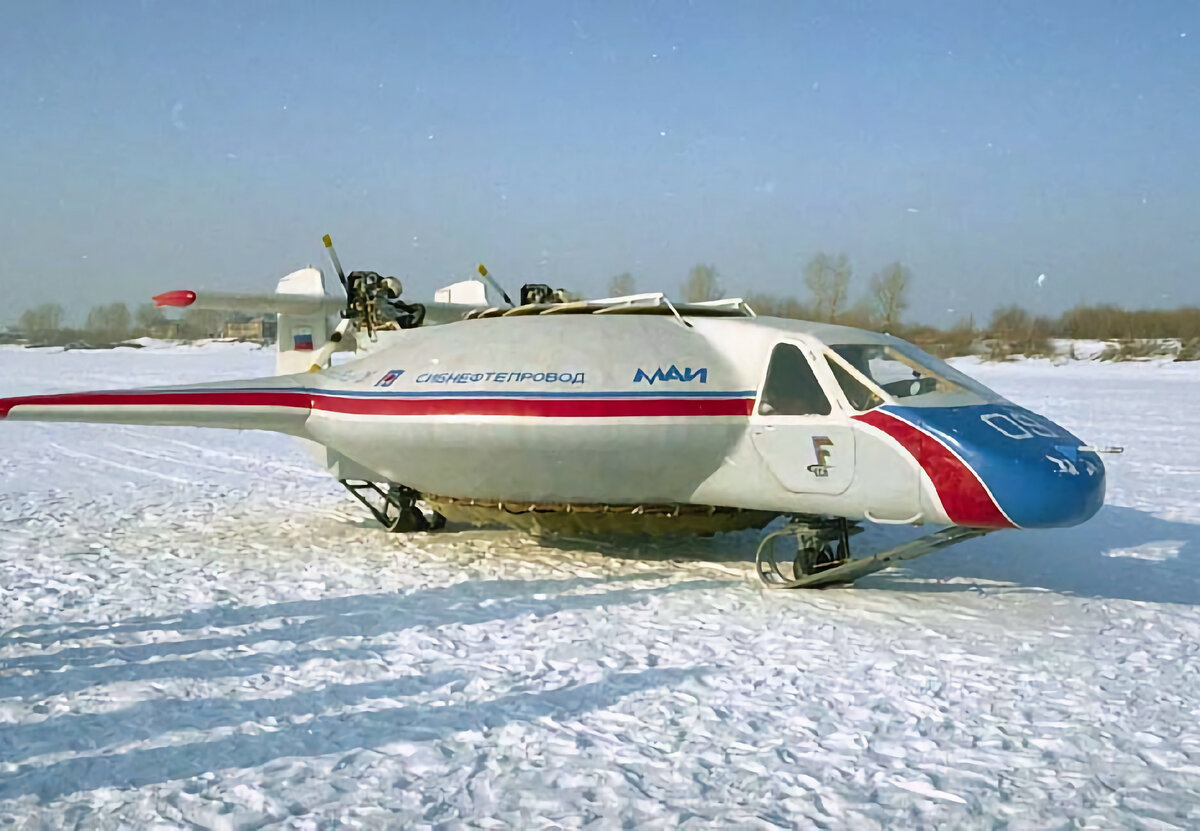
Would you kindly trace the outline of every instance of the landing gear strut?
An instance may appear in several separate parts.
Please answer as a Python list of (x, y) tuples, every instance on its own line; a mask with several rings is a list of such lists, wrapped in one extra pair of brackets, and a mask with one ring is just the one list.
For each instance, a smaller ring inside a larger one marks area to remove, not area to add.
[(445, 524), (445, 517), (433, 511), (428, 518), (416, 504), (420, 495), (411, 489), (391, 483), (385, 491), (378, 483), (367, 481), (339, 480), (355, 498), (359, 500), (389, 532), (401, 533), (441, 529)]
[[(855, 559), (850, 558), (849, 537), (863, 530), (844, 519), (829, 519), (817, 517), (796, 517), (781, 529), (766, 536), (760, 544), (756, 556), (756, 571), (764, 587), (781, 589), (819, 587), (837, 584), (845, 584), (905, 560), (913, 559), (963, 541), (989, 533), (993, 529), (950, 527), (873, 556)], [(797, 549), (790, 576), (781, 570), (775, 555), (775, 542), (784, 537), (795, 537)]]
[(797, 537), (797, 551), (793, 564), (793, 573), (795, 577), (811, 575), (837, 567), (848, 561), (850, 557), (849, 536), (862, 531), (861, 527), (853, 526), (845, 519), (816, 519), (800, 525), (794, 522), (785, 527), (785, 531)]

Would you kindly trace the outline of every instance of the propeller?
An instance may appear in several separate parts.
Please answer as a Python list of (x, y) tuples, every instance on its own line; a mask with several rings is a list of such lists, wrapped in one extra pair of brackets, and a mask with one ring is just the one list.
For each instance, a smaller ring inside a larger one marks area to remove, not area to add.
[(346, 277), (329, 234), (325, 234), (322, 239), (328, 255), (339, 279), (344, 289), (349, 290)]
[[(354, 318), (347, 313), (343, 313), (343, 318), (322, 347), (314, 354), (309, 372), (320, 372), (331, 360), (332, 354), (343, 349), (342, 343), (348, 336), (352, 337), (356, 327)], [(322, 239), (328, 256), (341, 284), (347, 295), (347, 303), (350, 303), (350, 288), (345, 274), (329, 234), (325, 234)]]
[(492, 278), (484, 265), (480, 264), (478, 267), (478, 272), (486, 283), (496, 290), (510, 307), (515, 307), (514, 303), (500, 285)]
[(343, 350), (342, 342), (348, 335), (353, 336), (354, 322), (352, 318), (344, 318), (330, 335), (326, 342), (313, 356), (309, 372), (320, 372), (330, 364), (333, 353)]

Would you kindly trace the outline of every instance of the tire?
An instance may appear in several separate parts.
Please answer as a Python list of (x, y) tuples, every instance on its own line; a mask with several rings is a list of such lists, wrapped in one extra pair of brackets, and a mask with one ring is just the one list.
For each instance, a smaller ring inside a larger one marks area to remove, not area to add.
[(800, 577), (812, 574), (815, 563), (819, 554), (819, 550), (811, 546), (803, 546), (798, 549), (793, 565), (794, 578), (798, 579)]
[(393, 533), (408, 533), (428, 530), (429, 524), (421, 511), (415, 505), (411, 505), (399, 511), (386, 530)]

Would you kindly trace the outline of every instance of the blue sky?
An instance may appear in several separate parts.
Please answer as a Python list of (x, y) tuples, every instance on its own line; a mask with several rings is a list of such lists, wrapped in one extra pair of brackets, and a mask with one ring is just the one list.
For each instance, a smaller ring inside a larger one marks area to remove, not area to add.
[(602, 3), (118, 3), (8, 3), (0, 13), (0, 284), (8, 300), (0, 322), (36, 303), (57, 300), (80, 317), (91, 304), (119, 299), (134, 303), (168, 287), (262, 290), (295, 266), (322, 262), (321, 234), (331, 232), (346, 266), (396, 274), (417, 297), (470, 274), (479, 261), (512, 289), (530, 280), (601, 293), (613, 274), (631, 270), (640, 289), (675, 291), (696, 262), (715, 264), (729, 293), (803, 294), (801, 267), (817, 251), (848, 253), (860, 292), (874, 270), (898, 258), (915, 274), (909, 318), (944, 323), (1012, 301), (1049, 314), (1083, 301), (1159, 307), (1200, 302), (1200, 5), (1193, 3)]

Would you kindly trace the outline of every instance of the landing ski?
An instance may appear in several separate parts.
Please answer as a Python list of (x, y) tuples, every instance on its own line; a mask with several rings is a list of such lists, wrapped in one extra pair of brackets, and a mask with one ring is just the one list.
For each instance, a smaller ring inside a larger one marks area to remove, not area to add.
[(797, 574), (789, 578), (781, 572), (774, 558), (773, 549), (775, 540), (784, 536), (795, 536), (804, 530), (796, 527), (786, 527), (765, 537), (756, 553), (756, 571), (764, 586), (775, 589), (817, 588), (837, 584), (848, 584), (862, 577), (890, 567), (902, 561), (914, 559), (961, 542), (990, 533), (994, 529), (959, 527), (947, 528), (869, 557), (848, 560), (809, 574)]

